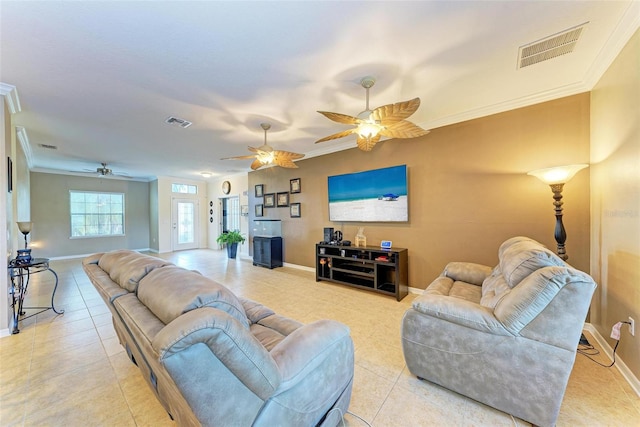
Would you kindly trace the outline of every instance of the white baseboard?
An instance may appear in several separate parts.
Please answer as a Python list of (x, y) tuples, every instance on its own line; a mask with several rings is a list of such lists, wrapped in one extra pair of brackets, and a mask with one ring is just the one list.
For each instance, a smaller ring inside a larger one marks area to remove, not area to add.
[[(640, 397), (640, 382), (638, 379), (618, 355), (616, 355), (614, 367), (616, 367), (637, 395)], [(596, 340), (598, 344), (603, 350), (609, 359), (613, 362), (613, 350), (606, 340), (601, 335), (593, 325), (585, 322), (584, 329), (592, 335)]]
[(0, 338), (1, 338), (12, 335), (9, 328), (5, 329), (0, 329)]

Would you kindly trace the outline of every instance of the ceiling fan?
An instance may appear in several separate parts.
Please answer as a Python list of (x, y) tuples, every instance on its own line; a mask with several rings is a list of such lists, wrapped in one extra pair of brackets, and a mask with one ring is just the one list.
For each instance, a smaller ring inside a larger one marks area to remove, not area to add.
[(238, 160), (255, 158), (251, 165), (251, 169), (256, 170), (261, 167), (273, 164), (286, 168), (299, 168), (293, 161), (304, 157), (304, 154), (300, 154), (281, 150), (275, 150), (267, 144), (267, 132), (272, 126), (268, 123), (261, 123), (261, 126), (264, 131), (264, 144), (257, 148), (249, 146), (248, 149), (255, 154), (250, 155), (224, 158), (220, 160), (227, 160), (231, 159)]
[(79, 173), (92, 174), (92, 175), (96, 174), (100, 177), (117, 176), (125, 178), (130, 179), (131, 177), (124, 173), (120, 173), (116, 172), (114, 173), (112, 169), (108, 167), (108, 163), (102, 162), (100, 167), (96, 168), (95, 171), (90, 169), (85, 169), (81, 172), (76, 172)]
[(342, 138), (353, 134), (357, 134), (357, 147), (364, 151), (371, 151), (381, 137), (398, 138), (413, 138), (425, 135), (429, 132), (406, 120), (410, 116), (417, 110), (420, 104), (420, 99), (416, 98), (406, 101), (385, 105), (370, 111), (369, 104), (369, 90), (375, 83), (375, 77), (364, 77), (359, 84), (366, 90), (366, 109), (355, 117), (343, 114), (323, 111), (317, 111), (333, 121), (344, 124), (354, 125), (356, 127), (319, 139), (316, 143)]

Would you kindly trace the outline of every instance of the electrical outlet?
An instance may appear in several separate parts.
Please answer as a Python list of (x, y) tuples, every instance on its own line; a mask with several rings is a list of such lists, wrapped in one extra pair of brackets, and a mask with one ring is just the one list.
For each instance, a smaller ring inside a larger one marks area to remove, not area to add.
[(629, 331), (632, 336), (635, 336), (635, 321), (630, 315), (628, 319), (629, 325)]

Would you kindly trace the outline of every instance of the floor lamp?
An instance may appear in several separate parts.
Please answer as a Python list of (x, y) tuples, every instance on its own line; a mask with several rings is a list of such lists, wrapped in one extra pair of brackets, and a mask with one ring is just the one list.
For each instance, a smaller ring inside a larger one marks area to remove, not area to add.
[(563, 185), (568, 182), (579, 171), (587, 167), (587, 164), (576, 164), (536, 170), (528, 172), (528, 174), (536, 177), (550, 186), (553, 193), (556, 221), (554, 236), (557, 243), (557, 253), (565, 262), (568, 258), (565, 248), (566, 232), (562, 220), (562, 196)]

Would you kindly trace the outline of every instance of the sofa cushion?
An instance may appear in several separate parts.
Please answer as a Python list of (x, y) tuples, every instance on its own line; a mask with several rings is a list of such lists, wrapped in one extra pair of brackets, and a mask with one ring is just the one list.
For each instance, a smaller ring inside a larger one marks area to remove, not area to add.
[(423, 293), (423, 295), (438, 295), (459, 298), (474, 303), (478, 303), (481, 298), (481, 287), (461, 281), (455, 281), (448, 277), (440, 276), (427, 287)]
[(539, 243), (530, 238), (522, 236), (518, 236), (507, 239), (500, 246), (498, 250), (498, 258), (501, 259), (505, 251), (511, 246), (516, 243), (521, 243), (519, 242), (527, 241), (537, 243)]
[(499, 266), (507, 285), (512, 288), (518, 285), (522, 280), (533, 272), (541, 268), (549, 266), (566, 266), (563, 260), (542, 245), (532, 240), (524, 240), (512, 244), (503, 252), (499, 262)]
[(488, 308), (494, 309), (500, 301), (511, 289), (506, 282), (498, 265), (494, 269), (492, 273), (485, 279), (482, 285), (482, 296), (480, 302), (481, 305)]
[(211, 307), (226, 312), (248, 329), (249, 322), (242, 304), (234, 294), (224, 286), (195, 272), (175, 266), (168, 266), (150, 272), (140, 281), (137, 294), (140, 301), (144, 304), (164, 323), (168, 324), (181, 315), (195, 309), (202, 307)]
[(99, 267), (108, 273), (111, 279), (129, 292), (135, 292), (137, 288), (139, 281), (154, 269), (172, 264), (162, 259), (142, 254), (129, 250), (116, 250), (103, 254), (98, 263)]

